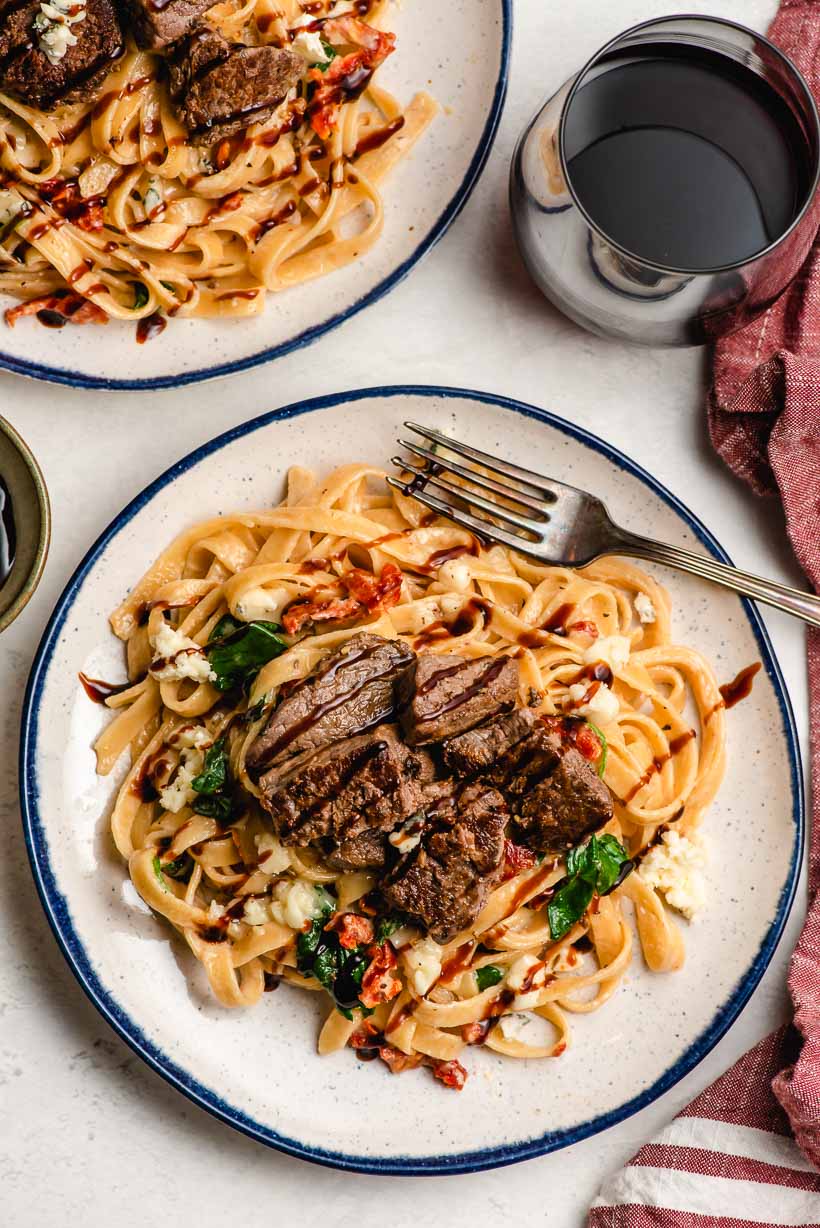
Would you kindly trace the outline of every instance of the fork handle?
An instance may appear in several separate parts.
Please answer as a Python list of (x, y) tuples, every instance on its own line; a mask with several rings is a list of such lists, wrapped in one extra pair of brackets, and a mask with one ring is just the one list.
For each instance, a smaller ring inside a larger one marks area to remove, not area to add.
[(611, 549), (606, 552), (620, 553), (669, 566), (698, 576), (765, 603), (801, 619), (809, 625), (820, 628), (820, 598), (790, 586), (784, 585), (723, 564), (709, 558), (669, 545), (655, 542), (617, 527)]

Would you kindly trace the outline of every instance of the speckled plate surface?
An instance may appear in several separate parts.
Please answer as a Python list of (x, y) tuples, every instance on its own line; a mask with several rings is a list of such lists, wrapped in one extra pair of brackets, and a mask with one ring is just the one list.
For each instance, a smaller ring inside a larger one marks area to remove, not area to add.
[[(176, 386), (241, 371), (304, 346), (388, 293), (438, 241), (464, 205), (490, 152), (505, 97), (511, 36), (511, 0), (408, 0), (395, 6), (390, 28), (397, 33), (397, 49), (380, 70), (378, 82), (406, 103), (419, 89), (431, 92), (442, 106), (439, 115), (408, 157), (398, 165), (384, 185), (385, 227), (377, 245), (361, 260), (326, 277), (269, 297), (262, 315), (242, 320), (176, 320), (148, 345), (136, 345), (134, 326), (113, 322), (106, 327), (67, 327), (59, 331), (45, 329), (28, 319), (11, 330), (0, 322), (0, 366), (24, 375), (79, 387), (140, 388)], [(0, 310), (13, 300), (0, 298)]]
[[(243, 1014), (223, 1009), (208, 997), (199, 966), (142, 905), (112, 852), (106, 818), (116, 782), (96, 780), (91, 745), (107, 716), (77, 685), (77, 670), (112, 679), (123, 676), (121, 644), (107, 631), (107, 614), (165, 544), (191, 520), (279, 500), (286, 466), (296, 462), (322, 471), (357, 458), (387, 465), (403, 420), (409, 418), (469, 438), (475, 445), (602, 494), (615, 518), (629, 528), (726, 559), (717, 542), (681, 503), (626, 457), (583, 431), (536, 408), (482, 394), (436, 388), (387, 388), (317, 399), (264, 416), (221, 436), (172, 467), (128, 506), (93, 546), (65, 590), (43, 639), (31, 675), (24, 711), (21, 769), (23, 815), (35, 879), (57, 939), (84, 989), (116, 1030), (154, 1068), (189, 1097), (231, 1125), (283, 1151), (332, 1165), (379, 1173), (451, 1173), (501, 1165), (568, 1145), (633, 1113), (673, 1085), (705, 1055), (741, 1011), (773, 953), (792, 900), (803, 837), (801, 778), (790, 704), (766, 634), (755, 610), (726, 592), (668, 571), (662, 575), (674, 598), (674, 636), (707, 652), (724, 680), (755, 659), (764, 663), (751, 697), (729, 715), (729, 771), (705, 826), (712, 851), (707, 909), (686, 934), (687, 962), (680, 974), (653, 977), (637, 958), (620, 989), (603, 1010), (574, 1022), (574, 1046), (558, 1061), (518, 1063), (481, 1050), (466, 1050), (469, 1082), (457, 1096), (418, 1073), (395, 1078), (380, 1064), (359, 1064), (350, 1051), (319, 1059), (314, 1049), (321, 1006), (313, 996), (285, 986)], [(366, 457), (352, 442), (367, 439)]]

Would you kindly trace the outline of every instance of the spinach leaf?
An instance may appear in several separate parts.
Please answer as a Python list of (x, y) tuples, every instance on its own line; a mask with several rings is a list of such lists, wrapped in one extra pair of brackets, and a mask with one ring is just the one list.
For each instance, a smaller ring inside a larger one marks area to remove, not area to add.
[(313, 920), (310, 926), (297, 937), (297, 969), (305, 975), (312, 975), (331, 994), (338, 1010), (348, 1019), (352, 1019), (352, 1010), (359, 1009), (364, 1014), (372, 1013), (358, 1001), (364, 975), (370, 961), (363, 944), (351, 950), (341, 946), (337, 932), (324, 929), (334, 910), (331, 896), (326, 896), (321, 916)]
[(234, 810), (232, 797), (224, 795), (217, 795), (213, 796), (201, 795), (194, 800), (191, 807), (194, 812), (215, 819), (222, 824), (228, 823), (232, 819)]
[(601, 753), (597, 765), (597, 773), (600, 778), (603, 778), (607, 764), (608, 754), (608, 743), (606, 737), (600, 728), (588, 719), (586, 723), (599, 739), (601, 746)]
[(168, 876), (176, 880), (183, 881), (187, 881), (193, 868), (193, 860), (189, 854), (183, 853), (180, 857), (168, 863), (161, 867), (163, 873)]
[(490, 964), (477, 969), (475, 973), (476, 981), (479, 992), (496, 985), (503, 979), (504, 973), (502, 969), (494, 965)]
[(375, 941), (377, 945), (382, 945), (395, 931), (401, 927), (403, 923), (401, 919), (391, 916), (384, 916), (378, 919), (375, 929)]
[(564, 936), (583, 915), (591, 902), (594, 894), (593, 886), (580, 877), (572, 877), (565, 880), (554, 893), (548, 905), (548, 916), (552, 938), (558, 939)]
[(149, 302), (149, 294), (146, 286), (141, 282), (131, 282), (134, 290), (134, 297), (133, 310), (139, 310)]
[(228, 780), (228, 760), (225, 748), (225, 740), (223, 736), (207, 750), (204, 759), (203, 771), (191, 781), (192, 787), (196, 792), (210, 796), (224, 791)]
[(284, 651), (287, 646), (278, 633), (279, 624), (263, 621), (240, 623), (230, 615), (226, 615), (215, 627), (206, 649), (211, 669), (216, 675), (215, 688), (223, 692), (238, 686), (249, 687), (263, 666)]
[(317, 64), (321, 71), (326, 71), (332, 61), (337, 57), (338, 53), (332, 45), (322, 39), (322, 47), (325, 54), (325, 60)]
[(624, 848), (612, 834), (606, 833), (601, 836), (593, 835), (587, 843), (576, 846), (567, 856), (567, 876), (554, 892), (547, 909), (552, 939), (559, 939), (582, 917), (595, 895), (605, 895), (619, 885), (635, 866)]
[(152, 860), (152, 864), (155, 876), (164, 890), (168, 890), (163, 878), (163, 868), (162, 868), (159, 856), (154, 856)]

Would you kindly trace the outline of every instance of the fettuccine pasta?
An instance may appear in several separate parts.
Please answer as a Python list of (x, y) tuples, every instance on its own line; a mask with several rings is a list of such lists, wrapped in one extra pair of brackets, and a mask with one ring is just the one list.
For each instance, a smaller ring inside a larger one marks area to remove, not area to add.
[[(381, 1056), (394, 1071), (423, 1063), (453, 1087), (464, 1082), (458, 1055), (479, 1043), (512, 1059), (558, 1056), (571, 1042), (573, 1016), (604, 1008), (638, 952), (653, 972), (674, 972), (685, 961), (681, 914), (690, 915), (696, 904), (651, 861), (701, 849), (698, 828), (722, 781), (725, 747), (725, 708), (711, 668), (695, 649), (672, 641), (670, 597), (653, 578), (626, 560), (608, 559), (579, 570), (537, 565), (501, 546), (482, 544), (444, 518), (432, 518), (409, 496), (389, 491), (377, 466), (351, 463), (320, 479), (301, 467), (290, 470), (285, 501), (270, 509), (219, 517), (184, 529), (135, 585), (110, 622), (126, 651), (128, 682), (106, 700), (114, 718), (95, 744), (99, 773), (106, 774), (126, 755), (130, 766), (111, 814), (113, 840), (141, 897), (180, 934), (204, 967), (215, 997), (226, 1007), (250, 1007), (278, 982), (320, 991), (321, 980), (300, 970), (300, 940), (327, 925), (367, 943), (369, 1007), (332, 1008), (318, 1038), (321, 1054), (351, 1045), (364, 1057)], [(604, 831), (623, 845), (632, 871), (592, 902), (556, 940), (548, 908), (568, 870), (565, 855), (512, 859), (472, 925), (441, 945), (406, 921), (384, 938), (372, 873), (336, 870), (314, 849), (280, 842), (244, 760), (249, 746), (278, 700), (363, 627), (386, 640), (401, 640), (421, 654), (459, 653), (464, 658), (515, 656), (520, 669), (521, 701), (546, 720), (569, 713), (587, 717), (606, 751), (603, 778), (614, 800), (614, 814)], [(309, 609), (314, 619), (284, 638), (285, 649), (262, 665), (246, 690), (219, 690), (207, 646), (221, 620), (289, 624), (288, 611)], [(224, 745), (234, 794), (224, 815), (189, 787), (214, 743)], [(353, 570), (374, 580), (399, 572), (395, 599), (350, 613)], [(170, 633), (202, 672), (175, 678), (157, 652)]]
[[(262, 313), (267, 294), (286, 290), (362, 259), (378, 240), (384, 225), (382, 184), (395, 165), (408, 154), (437, 113), (437, 104), (423, 91), (404, 105), (370, 78), (363, 92), (341, 92), (340, 102), (316, 120), (310, 105), (320, 72), (305, 65), (305, 76), (269, 118), (225, 139), (203, 144), (183, 126), (170, 98), (163, 58), (128, 41), (96, 97), (46, 113), (11, 95), (0, 93), (0, 291), (24, 301), (6, 313), (7, 322), (35, 312), (44, 324), (104, 322), (110, 319), (144, 322), (137, 336), (143, 341), (170, 316), (245, 317)], [(352, 6), (328, 1), (305, 6), (297, 0), (225, 0), (207, 13), (208, 25), (230, 40), (246, 37), (256, 46), (290, 47), (298, 32), (308, 28), (338, 60), (377, 34), (385, 18), (386, 0)]]

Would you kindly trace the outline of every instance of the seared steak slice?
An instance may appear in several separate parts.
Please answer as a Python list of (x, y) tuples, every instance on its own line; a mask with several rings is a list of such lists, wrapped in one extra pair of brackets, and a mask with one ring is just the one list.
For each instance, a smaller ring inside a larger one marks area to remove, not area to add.
[(405, 705), (402, 720), (406, 738), (412, 745), (440, 741), (468, 730), (514, 706), (518, 689), (519, 675), (517, 662), (511, 657), (487, 657), (467, 659), (451, 654), (427, 654), (418, 658), (415, 671), (402, 680), (400, 694)]
[(384, 725), (372, 731), (335, 743), (316, 753), (307, 752), (267, 772), (259, 781), (263, 804), (273, 817), (276, 830), (285, 844), (304, 845), (316, 839), (328, 837), (339, 843), (349, 842), (369, 829), (388, 833), (420, 808), (425, 799), (425, 786), (433, 772), (432, 762), (423, 753), (415, 753), (399, 740), (394, 726)]
[(0, 90), (19, 97), (29, 104), (47, 111), (59, 103), (87, 100), (92, 98), (115, 60), (124, 49), (122, 32), (111, 0), (86, 0), (84, 19), (71, 25), (70, 31), (77, 41), (66, 48), (64, 55), (52, 63), (41, 47), (42, 37), (34, 27), (35, 19), (42, 14), (39, 0), (0, 0)]
[(216, 30), (201, 28), (179, 45), (175, 58), (169, 65), (170, 93), (180, 119), (188, 128), (195, 143), (211, 143), (232, 135), (268, 118), (301, 76), (304, 62), (292, 49), (228, 43)]
[(320, 749), (335, 740), (347, 738), (388, 720), (393, 715), (396, 704), (395, 683), (416, 659), (414, 653), (403, 643), (360, 632), (322, 661), (317, 670), (279, 704), (247, 752), (246, 767), (254, 775), (292, 755)]
[(484, 905), (488, 893), (498, 877), (503, 855), (505, 825), (509, 817), (504, 798), (497, 791), (478, 784), (466, 785), (458, 794), (434, 807), (430, 823), (418, 847), (400, 860), (383, 885), (382, 892), (389, 907), (405, 913), (420, 923), (437, 941), (444, 942), (473, 921)]
[(368, 829), (352, 839), (345, 840), (335, 846), (327, 856), (327, 861), (332, 867), (347, 871), (382, 868), (387, 864), (388, 854), (387, 837), (384, 832)]
[(555, 770), (524, 797), (516, 808), (516, 822), (526, 844), (540, 851), (557, 851), (570, 848), (577, 844), (589, 833), (601, 827), (612, 818), (613, 808), (610, 792), (588, 761), (573, 747), (565, 750)]
[(217, 0), (163, 0), (129, 0), (121, 0), (138, 45), (143, 49), (158, 50), (188, 34), (200, 16), (212, 7)]
[(559, 764), (565, 748), (560, 733), (547, 730), (542, 722), (537, 722), (527, 736), (517, 741), (485, 771), (486, 779), (508, 796), (511, 806), (517, 809), (522, 799), (529, 795), (534, 787), (549, 777)]
[(530, 733), (538, 718), (531, 708), (517, 708), (488, 724), (480, 726), (445, 741), (442, 748), (442, 754), (445, 765), (458, 776), (467, 776), (485, 773), (507, 752)]

